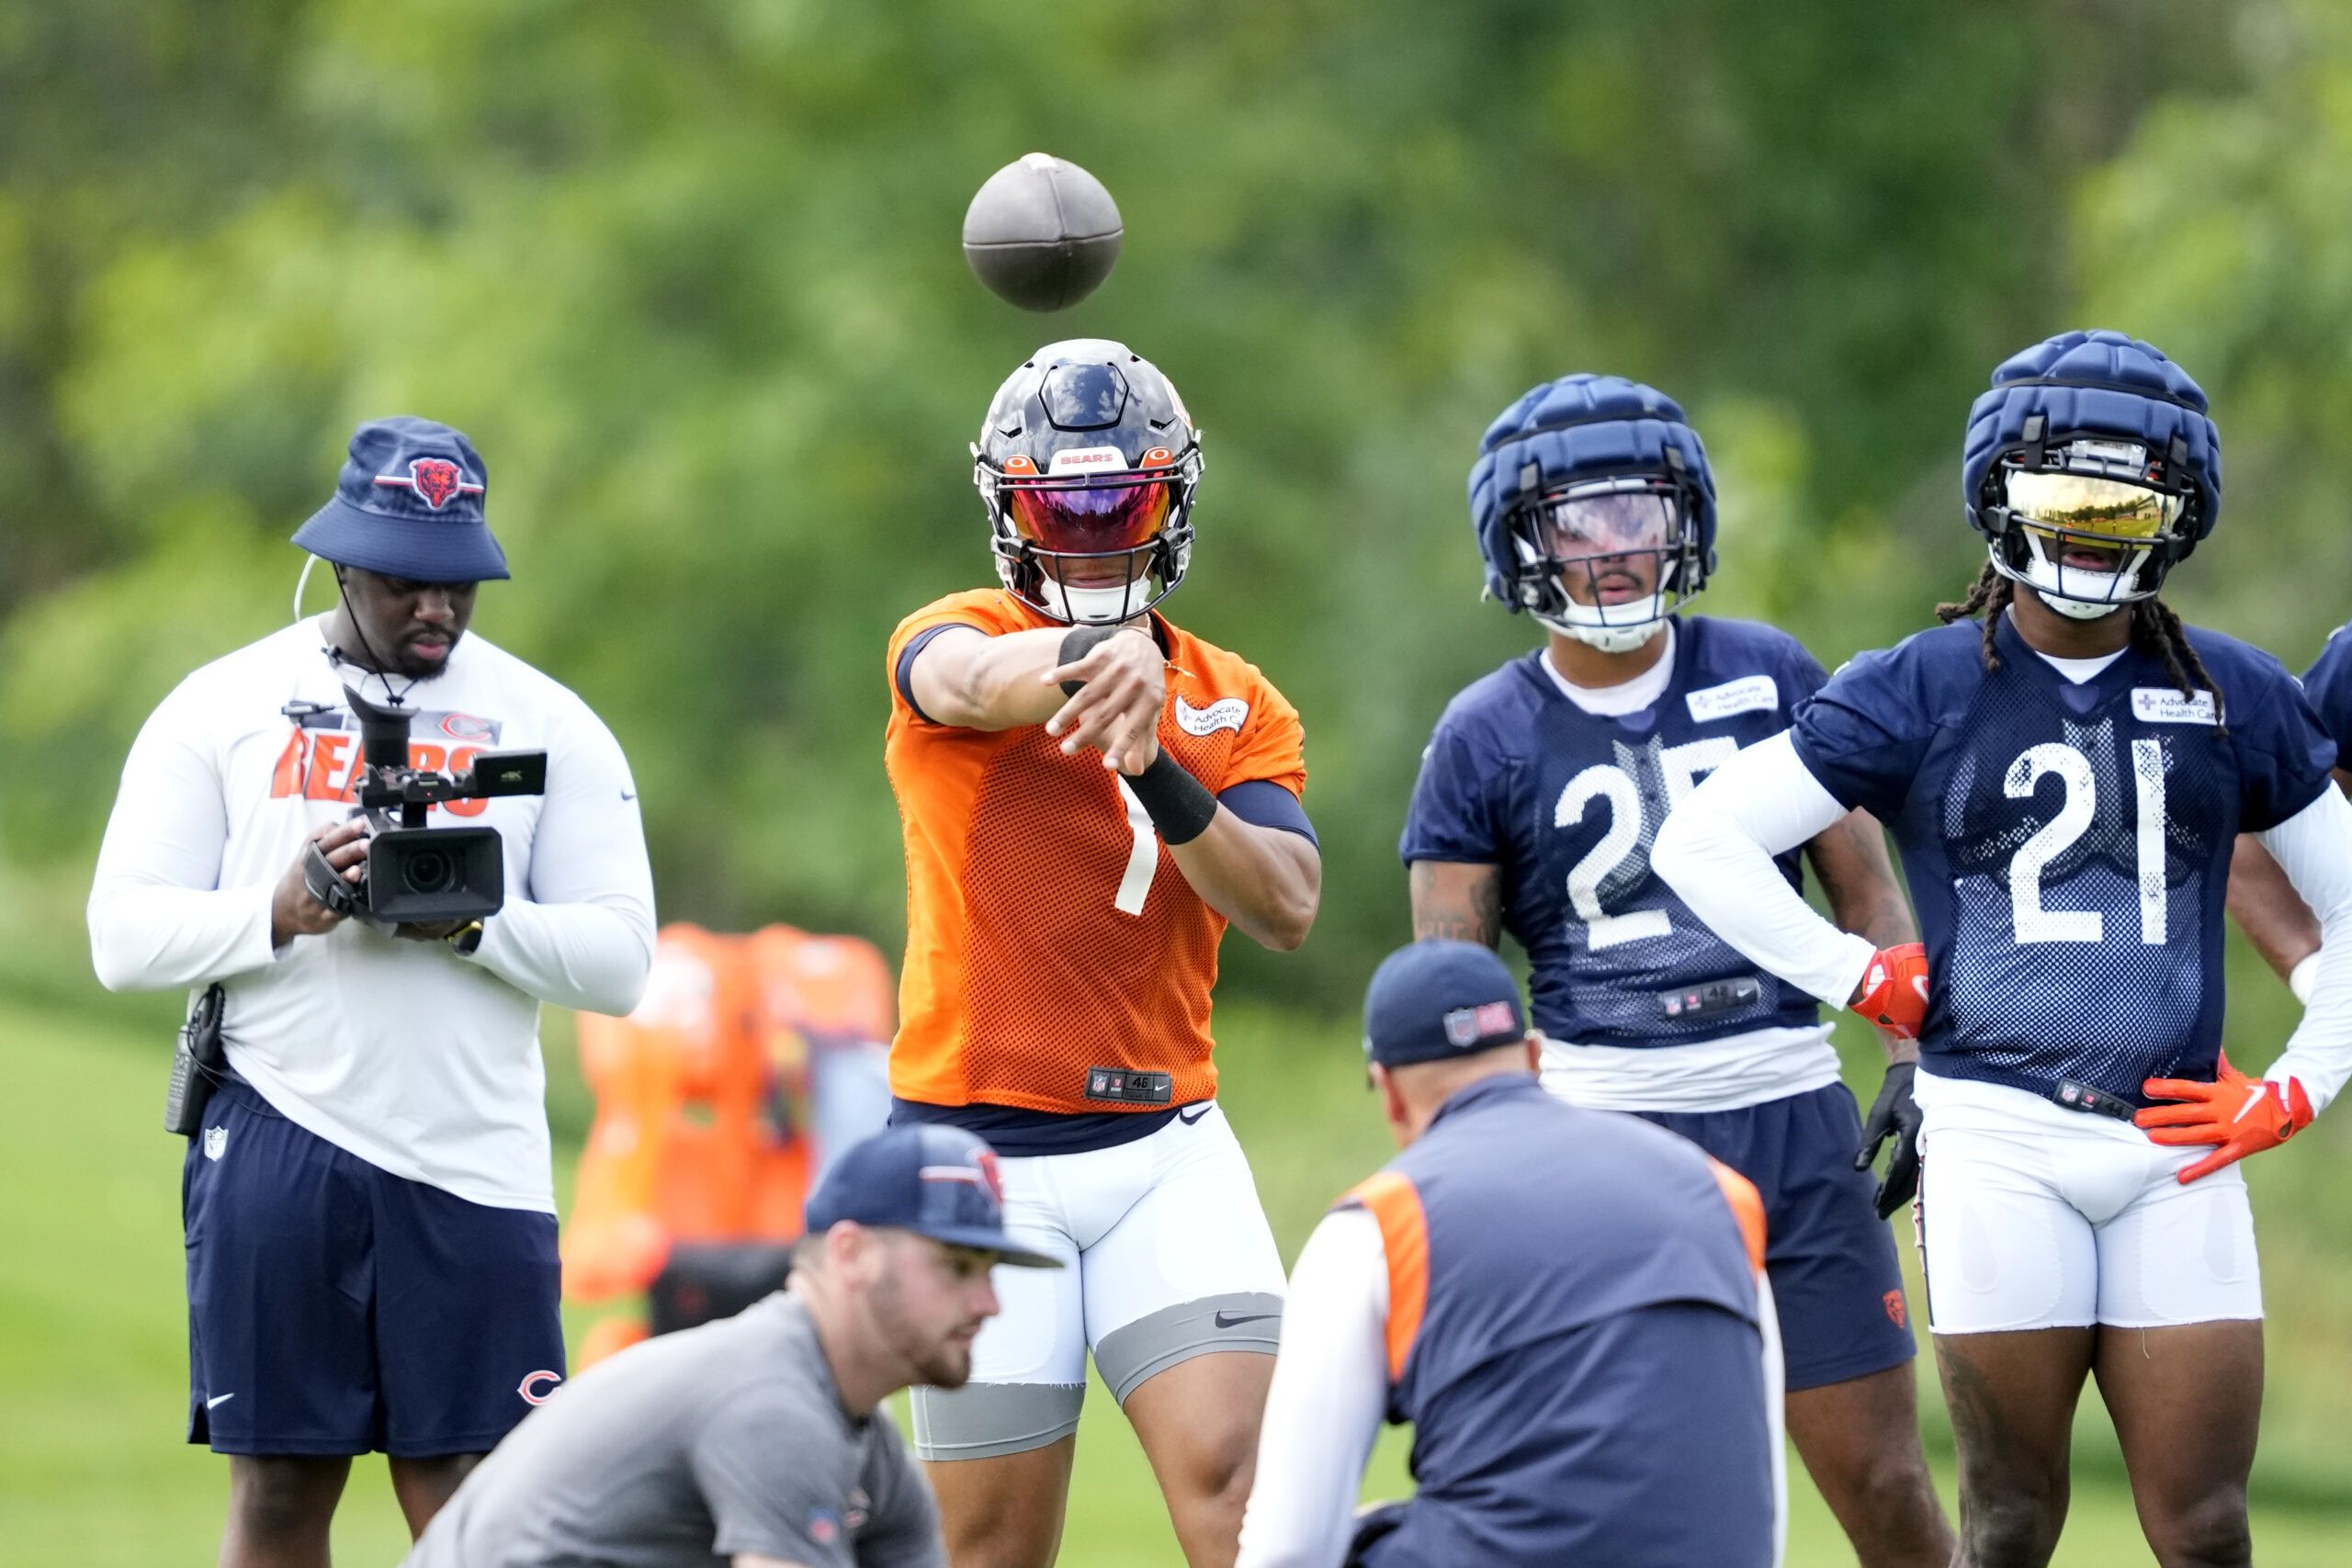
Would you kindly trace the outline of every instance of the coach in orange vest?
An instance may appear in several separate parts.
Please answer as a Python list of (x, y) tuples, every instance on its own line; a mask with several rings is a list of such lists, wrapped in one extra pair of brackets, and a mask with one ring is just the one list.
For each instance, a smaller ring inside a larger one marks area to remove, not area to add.
[[(1345, 1197), (1311, 1235), (1294, 1272), (1238, 1568), (1416, 1568), (1607, 1563), (1613, 1568), (1768, 1568), (1779, 1554), (1778, 1348), (1759, 1280), (1764, 1225), (1755, 1189), (1686, 1141), (1626, 1114), (1575, 1109), (1544, 1093), (1515, 980), (1491, 949), (1464, 942), (1430, 942), (1395, 953), (1374, 976), (1365, 1004), (1369, 1069), (1403, 1153)], [(1355, 1517), (1363, 1465), (1382, 1419), (1414, 1426), (1415, 1498)]]

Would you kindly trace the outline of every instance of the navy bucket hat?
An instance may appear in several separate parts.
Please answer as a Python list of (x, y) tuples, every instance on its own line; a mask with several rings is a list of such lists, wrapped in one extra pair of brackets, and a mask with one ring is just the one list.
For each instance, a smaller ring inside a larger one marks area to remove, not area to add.
[(465, 434), (445, 424), (410, 415), (362, 423), (353, 435), (334, 497), (300, 527), (291, 542), (330, 562), (416, 581), (469, 582), (510, 578), (505, 558), (485, 519), (486, 468)]

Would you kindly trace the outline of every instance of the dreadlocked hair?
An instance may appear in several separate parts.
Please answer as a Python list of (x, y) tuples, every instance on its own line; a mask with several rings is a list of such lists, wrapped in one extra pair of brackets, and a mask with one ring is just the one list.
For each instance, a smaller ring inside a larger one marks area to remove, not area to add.
[[(2176, 611), (2153, 595), (2130, 604), (2130, 637), (2157, 653), (2182, 695), (2192, 699), (2200, 690), (2212, 695), (2217, 732), (2227, 735), (2224, 698), (2190, 641)], [(2014, 600), (2015, 583), (1988, 560), (1962, 599), (1938, 604), (1936, 615), (1944, 625), (1981, 614), (1983, 620), (1982, 656), (1987, 671), (2001, 668), (1995, 634), (2001, 616)]]
[(2224, 697), (2187, 636), (2178, 615), (2154, 595), (2132, 603), (2132, 636), (2158, 652), (2183, 697), (2193, 697), (2199, 688), (2211, 695), (2217, 733), (2227, 735)]
[(1995, 671), (2001, 667), (1995, 634), (2001, 616), (2014, 597), (2014, 582), (1997, 570), (1989, 559), (1961, 600), (1938, 604), (1935, 613), (1941, 623), (1949, 624), (1981, 614), (1983, 618), (1982, 656), (1986, 670)]

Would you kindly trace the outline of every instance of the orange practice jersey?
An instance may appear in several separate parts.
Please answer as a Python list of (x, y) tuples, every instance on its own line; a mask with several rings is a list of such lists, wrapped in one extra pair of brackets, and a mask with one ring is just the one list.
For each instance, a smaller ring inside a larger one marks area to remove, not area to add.
[[(885, 761), (902, 817), (908, 877), (909, 938), (900, 983), (900, 1024), (889, 1057), (892, 1091), (901, 1099), (939, 1105), (980, 1103), (1068, 1113), (1155, 1109), (1084, 1098), (1089, 1068), (1150, 1069), (1173, 1075), (1173, 1105), (1214, 1095), (1210, 1002), (1225, 920), (1192, 890), (1141, 810), (1091, 749), (1066, 757), (1040, 725), (987, 733), (932, 724), (910, 709), (896, 681), (899, 656), (913, 637), (942, 625), (970, 626), (990, 635), (1056, 626), (1001, 590), (953, 594), (907, 617), (891, 636), (885, 670), (892, 695)], [(1304, 789), (1303, 731), (1296, 712), (1254, 665), (1158, 620), (1170, 657), (1170, 701), (1159, 722), (1158, 743), (1214, 794), (1248, 781), (1269, 781), (1299, 795)]]

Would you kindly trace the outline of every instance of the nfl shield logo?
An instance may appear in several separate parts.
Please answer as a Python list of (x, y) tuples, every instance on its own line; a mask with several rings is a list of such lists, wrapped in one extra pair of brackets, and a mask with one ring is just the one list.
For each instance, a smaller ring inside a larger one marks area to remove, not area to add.
[(1442, 1023), (1445, 1034), (1450, 1043), (1458, 1048), (1468, 1047), (1479, 1038), (1480, 1029), (1476, 1009), (1465, 1008), (1452, 1010), (1443, 1015)]
[(204, 1153), (209, 1159), (216, 1161), (220, 1160), (225, 1150), (228, 1135), (226, 1127), (216, 1126), (206, 1129), (203, 1141)]

